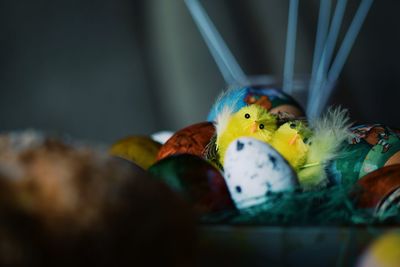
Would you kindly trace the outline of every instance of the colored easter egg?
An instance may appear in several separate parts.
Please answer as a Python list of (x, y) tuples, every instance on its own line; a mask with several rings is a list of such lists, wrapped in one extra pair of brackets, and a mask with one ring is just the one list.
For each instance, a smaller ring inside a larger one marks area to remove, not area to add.
[(149, 168), (149, 172), (165, 182), (175, 191), (179, 193), (192, 204), (197, 212), (201, 214), (234, 209), (234, 205), (230, 196), (228, 188), (222, 175), (216, 168), (200, 157), (188, 154), (180, 154), (167, 157), (158, 162)]
[(190, 154), (198, 156), (203, 157), (206, 148), (209, 143), (215, 132), (215, 128), (211, 122), (203, 122), (189, 126), (178, 131), (163, 145), (159, 151), (157, 156), (157, 160), (160, 160), (169, 156), (179, 154)]
[(362, 256), (357, 265), (357, 267), (400, 267), (400, 230), (392, 230), (382, 235), (375, 240), (371, 244)]
[(232, 197), (238, 209), (241, 209), (264, 203), (269, 199), (267, 194), (293, 190), (298, 186), (298, 180), (296, 174), (285, 159), (274, 149), (270, 145), (253, 138), (244, 137), (234, 140), (228, 147), (224, 162), (224, 176)]
[(220, 113), (226, 105), (233, 107), (233, 112), (236, 112), (246, 105), (257, 104), (263, 107), (272, 113), (276, 114), (280, 112), (284, 112), (292, 115), (298, 117), (304, 116), (304, 112), (301, 106), (290, 96), (278, 89), (266, 87), (258, 87), (254, 86), (252, 87), (246, 87), (230, 90), (219, 99), (217, 101), (211, 109), (207, 119), (209, 121), (214, 121), (219, 113)]
[(151, 138), (155, 141), (161, 144), (165, 144), (168, 139), (171, 138), (174, 133), (170, 131), (159, 131), (161, 132), (157, 132), (151, 135)]
[(384, 217), (386, 212), (393, 208), (398, 209), (400, 206), (400, 164), (383, 167), (366, 175), (357, 181), (358, 188), (357, 205), (360, 208), (364, 208), (371, 209), (376, 217)]
[(144, 169), (146, 169), (155, 163), (157, 154), (161, 146), (158, 142), (156, 142), (150, 138), (145, 136), (131, 136), (120, 140), (114, 143), (109, 150), (110, 154), (133, 162), (138, 165)]
[(398, 132), (386, 126), (378, 124), (373, 124), (371, 125), (361, 125), (350, 128), (353, 134), (352, 139), (346, 144), (338, 158), (331, 165), (331, 171), (333, 180), (337, 183), (354, 183), (360, 178), (382, 167), (400, 163), (400, 141)]

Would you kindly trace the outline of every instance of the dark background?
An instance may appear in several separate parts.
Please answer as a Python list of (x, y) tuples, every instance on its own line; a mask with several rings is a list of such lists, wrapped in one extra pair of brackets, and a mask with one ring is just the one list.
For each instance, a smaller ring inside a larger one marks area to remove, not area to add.
[[(66, 133), (81, 139), (109, 142), (130, 134), (148, 134), (161, 130), (175, 130), (193, 123), (205, 120), (208, 111), (217, 95), (226, 86), (182, 0), (145, 0), (139, 1), (117, 0), (45, 0), (41, 1), (21, 0), (0, 1), (0, 131), (34, 128), (57, 133)], [(353, 120), (382, 123), (400, 127), (398, 112), (400, 94), (400, 44), (399, 19), (400, 1), (392, 0), (375, 1), (344, 69), (338, 89), (331, 100), (331, 104), (340, 104), (350, 109)], [(288, 1), (276, 0), (203, 0), (204, 6), (247, 74), (270, 74), (280, 76), (283, 68), (288, 6)], [(302, 74), (310, 72), (319, 1), (301, 0), (300, 7), (296, 64), (296, 73)], [(347, 28), (359, 1), (349, 1), (344, 24)]]

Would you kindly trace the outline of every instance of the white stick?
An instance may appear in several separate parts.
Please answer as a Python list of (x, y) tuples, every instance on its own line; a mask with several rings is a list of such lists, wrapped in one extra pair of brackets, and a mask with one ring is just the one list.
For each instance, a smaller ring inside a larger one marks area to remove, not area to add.
[(237, 84), (242, 85), (247, 83), (247, 78), (243, 71), (229, 49), (221, 36), (208, 16), (205, 10), (197, 0), (184, 0), (208, 47), (212, 55), (218, 66), (218, 67), (224, 78), (225, 82), (229, 85)]
[(328, 73), (328, 80), (333, 81), (337, 80), (349, 55), (351, 50), (363, 24), (368, 13), (372, 5), (373, 0), (362, 0), (359, 6), (350, 26), (345, 36), (340, 48), (334, 61)]
[(297, 31), (298, 9), (298, 0), (290, 0), (288, 20), (287, 34), (286, 43), (285, 60), (283, 80), (283, 91), (289, 94), (291, 94), (293, 90), (293, 83), (294, 69), (295, 57), (296, 39)]
[(316, 113), (320, 113), (327, 103), (332, 93), (335, 86), (334, 86), (342, 70), (357, 37), (368, 13), (372, 5), (373, 0), (362, 0), (358, 8), (350, 26), (344, 38), (337, 54), (329, 71), (325, 87), (325, 93), (321, 95), (319, 107)]
[(325, 92), (321, 92), (324, 88), (325, 81), (327, 77), (327, 70), (332, 58), (337, 39), (340, 29), (345, 11), (346, 10), (347, 0), (338, 0), (332, 20), (331, 26), (329, 32), (317, 71), (315, 80), (312, 86), (310, 102), (308, 106), (307, 115), (311, 118), (315, 118), (317, 115), (318, 106), (320, 105), (320, 101), (319, 97)]
[(322, 56), (323, 50), (328, 32), (329, 26), (329, 20), (331, 11), (331, 0), (320, 0), (320, 6), (318, 18), (318, 21), (316, 37), (314, 50), (312, 70), (309, 86), (307, 106), (307, 111), (311, 102), (311, 98), (312, 94), (311, 95), (312, 87), (315, 82), (317, 69)]

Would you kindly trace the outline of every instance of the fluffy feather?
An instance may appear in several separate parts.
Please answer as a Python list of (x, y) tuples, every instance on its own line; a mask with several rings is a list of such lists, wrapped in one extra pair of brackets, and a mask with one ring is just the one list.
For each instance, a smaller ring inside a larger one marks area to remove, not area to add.
[(307, 155), (307, 160), (298, 173), (298, 175), (301, 185), (306, 189), (325, 185), (328, 181), (325, 169), (327, 163), (337, 157), (343, 142), (348, 139), (351, 135), (350, 131), (348, 129), (350, 125), (347, 110), (338, 107), (329, 109), (326, 115), (320, 119), (316, 119), (313, 123), (313, 134), (309, 141), (309, 149)]
[(214, 105), (212, 107), (207, 119), (209, 121), (213, 121), (217, 120), (218, 115), (226, 108), (232, 112), (232, 113), (236, 112), (241, 108), (247, 104), (244, 101), (244, 100), (246, 93), (246, 89), (244, 86), (243, 88), (231, 87), (221, 93), (217, 98)]
[(225, 131), (228, 125), (230, 119), (233, 113), (233, 110), (231, 106), (225, 106), (218, 114), (216, 118), (215, 125), (217, 135), (218, 135)]

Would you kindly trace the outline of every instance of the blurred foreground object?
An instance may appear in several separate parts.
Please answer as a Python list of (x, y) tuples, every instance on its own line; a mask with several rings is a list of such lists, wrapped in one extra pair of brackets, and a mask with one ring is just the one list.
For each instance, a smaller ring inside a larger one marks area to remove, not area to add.
[(400, 230), (389, 232), (383, 235), (373, 242), (364, 255), (358, 266), (361, 267), (400, 267)]
[(74, 146), (33, 133), (25, 133), (0, 135), (0, 226), (0, 265), (59, 266), (191, 266), (193, 257), (194, 229), (193, 217), (187, 205), (182, 201), (164, 185), (153, 179), (140, 168), (124, 160), (109, 157), (106, 152), (96, 151), (88, 147)]

